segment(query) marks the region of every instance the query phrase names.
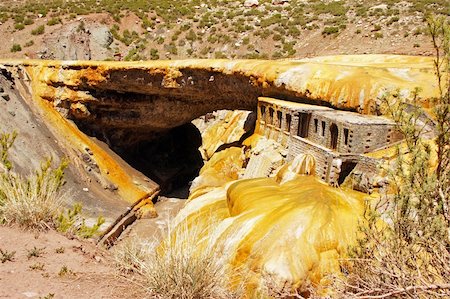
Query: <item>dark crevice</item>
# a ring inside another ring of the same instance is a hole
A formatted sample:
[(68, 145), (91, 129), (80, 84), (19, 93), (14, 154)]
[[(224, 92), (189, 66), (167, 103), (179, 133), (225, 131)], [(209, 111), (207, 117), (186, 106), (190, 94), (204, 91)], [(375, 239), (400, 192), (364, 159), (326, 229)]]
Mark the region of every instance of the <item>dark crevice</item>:
[(239, 140), (231, 143), (223, 144), (215, 151), (219, 152), (228, 148), (233, 147), (242, 147), (242, 142), (249, 137), (254, 134), (254, 132), (256, 124), (257, 113), (253, 110), (248, 116), (244, 124), (244, 129), (245, 133), (243, 134)]
[(338, 182), (339, 185), (343, 184), (348, 175), (352, 172), (355, 167), (356, 167), (357, 163), (352, 161), (346, 161), (342, 163), (341, 167), (341, 171), (339, 175)]
[[(173, 191), (188, 185), (199, 173), (200, 168), (203, 166), (203, 161), (200, 153), (198, 149), (202, 144), (201, 134), (193, 124), (189, 123), (173, 129), (158, 138), (157, 140), (142, 142), (129, 148), (121, 148), (116, 150), (126, 162), (159, 184), (161, 188), (161, 195), (166, 196)], [(183, 194), (185, 199), (188, 194)]]

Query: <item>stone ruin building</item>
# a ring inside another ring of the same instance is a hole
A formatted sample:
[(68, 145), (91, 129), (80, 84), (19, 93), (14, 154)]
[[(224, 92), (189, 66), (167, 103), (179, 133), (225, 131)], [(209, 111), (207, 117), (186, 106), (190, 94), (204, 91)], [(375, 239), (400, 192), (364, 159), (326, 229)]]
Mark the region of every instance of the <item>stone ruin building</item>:
[(356, 183), (355, 189), (367, 192), (375, 182), (375, 177), (379, 174), (378, 166), (380, 159), (372, 158), (369, 154), (389, 147), (401, 140), (401, 134), (395, 130), (395, 125), (393, 121), (384, 117), (358, 114), (354, 112), (336, 110), (328, 107), (291, 102), (271, 98), (259, 97), (258, 108), (257, 132), (266, 137), (279, 143), (287, 149), (287, 160), (291, 161), (296, 156), (302, 153), (313, 155), (316, 161), (316, 176), (323, 181), (335, 186), (341, 185), (351, 172)]

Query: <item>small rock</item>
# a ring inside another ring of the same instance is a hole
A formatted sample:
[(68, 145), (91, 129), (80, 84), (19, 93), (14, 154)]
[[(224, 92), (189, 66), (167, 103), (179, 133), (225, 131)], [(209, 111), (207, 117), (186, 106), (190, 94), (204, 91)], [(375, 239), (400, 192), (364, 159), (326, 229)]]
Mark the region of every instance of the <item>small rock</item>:
[(10, 96), (8, 94), (4, 93), (2, 94), (0, 94), (0, 98), (1, 96), (5, 101), (9, 101), (10, 100)]
[(272, 5), (282, 5), (289, 2), (289, 0), (272, 0)]
[(245, 0), (244, 5), (244, 7), (249, 7), (247, 8), (254, 7), (260, 6), (259, 5), (259, 0)]
[(8, 111), (8, 112), (11, 116), (15, 117), (16, 115), (15, 111)]
[(83, 103), (78, 102), (70, 105), (70, 109), (71, 115), (72, 115), (77, 118), (82, 119), (89, 117), (91, 114), (88, 109)]
[(91, 157), (93, 154), (92, 150), (88, 147), (85, 147), (85, 150)]
[(39, 294), (35, 292), (27, 291), (29, 292), (25, 292), (21, 294), (28, 298), (30, 298), (37, 297)]
[(84, 192), (88, 192), (90, 190), (88, 188), (84, 188), (82, 189)]

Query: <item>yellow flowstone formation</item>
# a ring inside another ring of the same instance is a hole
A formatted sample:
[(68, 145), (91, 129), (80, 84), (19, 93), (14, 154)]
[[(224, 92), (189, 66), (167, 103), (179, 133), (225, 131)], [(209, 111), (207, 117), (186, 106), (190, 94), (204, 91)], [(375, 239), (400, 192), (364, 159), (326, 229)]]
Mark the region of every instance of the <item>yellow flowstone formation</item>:
[[(251, 278), (249, 286), (254, 292), (269, 277), (278, 281), (285, 281), (297, 288), (308, 282), (326, 286), (326, 274), (339, 272), (338, 258), (344, 257), (347, 247), (355, 241), (359, 220), (364, 210), (364, 194), (352, 190), (333, 188), (304, 173), (312, 173), (314, 169), (314, 159), (308, 155), (301, 155), (290, 164), (284, 166), (275, 178), (260, 178), (241, 180), (219, 187), (211, 188), (209, 192), (190, 200), (174, 221), (174, 225), (200, 226), (202, 230), (209, 230), (209, 243), (219, 249), (227, 263), (235, 270), (247, 273)], [(217, 163), (205, 164), (200, 177), (207, 177), (210, 170), (214, 175), (210, 177), (215, 181)], [(223, 162), (227, 153), (221, 152), (219, 160)], [(233, 159), (233, 154), (237, 156), (237, 149), (230, 153), (229, 159)]]
[[(197, 59), (170, 61), (122, 62), (84, 61), (0, 60), (0, 68), (10, 74), (33, 112), (40, 114), (64, 151), (77, 166), (79, 176), (90, 178), (83, 161), (83, 155), (87, 153), (98, 168), (98, 176), (94, 181), (101, 181), (104, 187), (113, 186), (121, 198), (128, 202), (133, 203), (156, 193), (158, 188), (156, 183), (150, 182), (109, 150), (94, 142), (89, 136), (97, 136), (108, 144), (123, 148), (152, 140), (171, 129), (187, 123), (198, 117), (219, 109), (256, 109), (259, 96), (272, 96), (299, 102), (306, 100), (310, 103), (369, 114), (377, 114), (377, 99), (386, 92), (398, 90), (404, 97), (411, 97), (416, 87), (420, 88), (421, 105), (427, 107), (431, 98), (438, 95), (434, 75), (433, 58), (395, 55), (345, 55), (289, 60), (205, 60)], [(210, 130), (211, 134), (221, 134), (221, 139), (204, 146), (203, 154), (208, 159), (219, 146), (241, 135), (241, 131), (231, 129), (231, 124), (243, 121), (236, 115), (230, 115), (230, 127), (224, 130), (218, 127)], [(243, 177), (253, 177), (255, 164), (267, 164), (267, 172), (281, 161), (281, 155), (270, 160), (270, 155), (262, 155)]]

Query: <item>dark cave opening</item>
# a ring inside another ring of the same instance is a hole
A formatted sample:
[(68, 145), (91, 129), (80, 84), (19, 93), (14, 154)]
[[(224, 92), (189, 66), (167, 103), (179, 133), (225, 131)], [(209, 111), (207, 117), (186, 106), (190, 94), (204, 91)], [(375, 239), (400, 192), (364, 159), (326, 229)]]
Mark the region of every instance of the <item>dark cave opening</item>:
[(160, 185), (161, 191), (160, 195), (171, 197), (187, 198), (189, 184), (199, 173), (200, 169), (203, 165), (203, 160), (198, 148), (202, 145), (202, 140), (200, 132), (192, 123), (189, 123), (172, 129), (158, 138), (150, 141), (143, 141), (129, 148), (122, 148), (117, 151), (123, 159), (133, 167)]

